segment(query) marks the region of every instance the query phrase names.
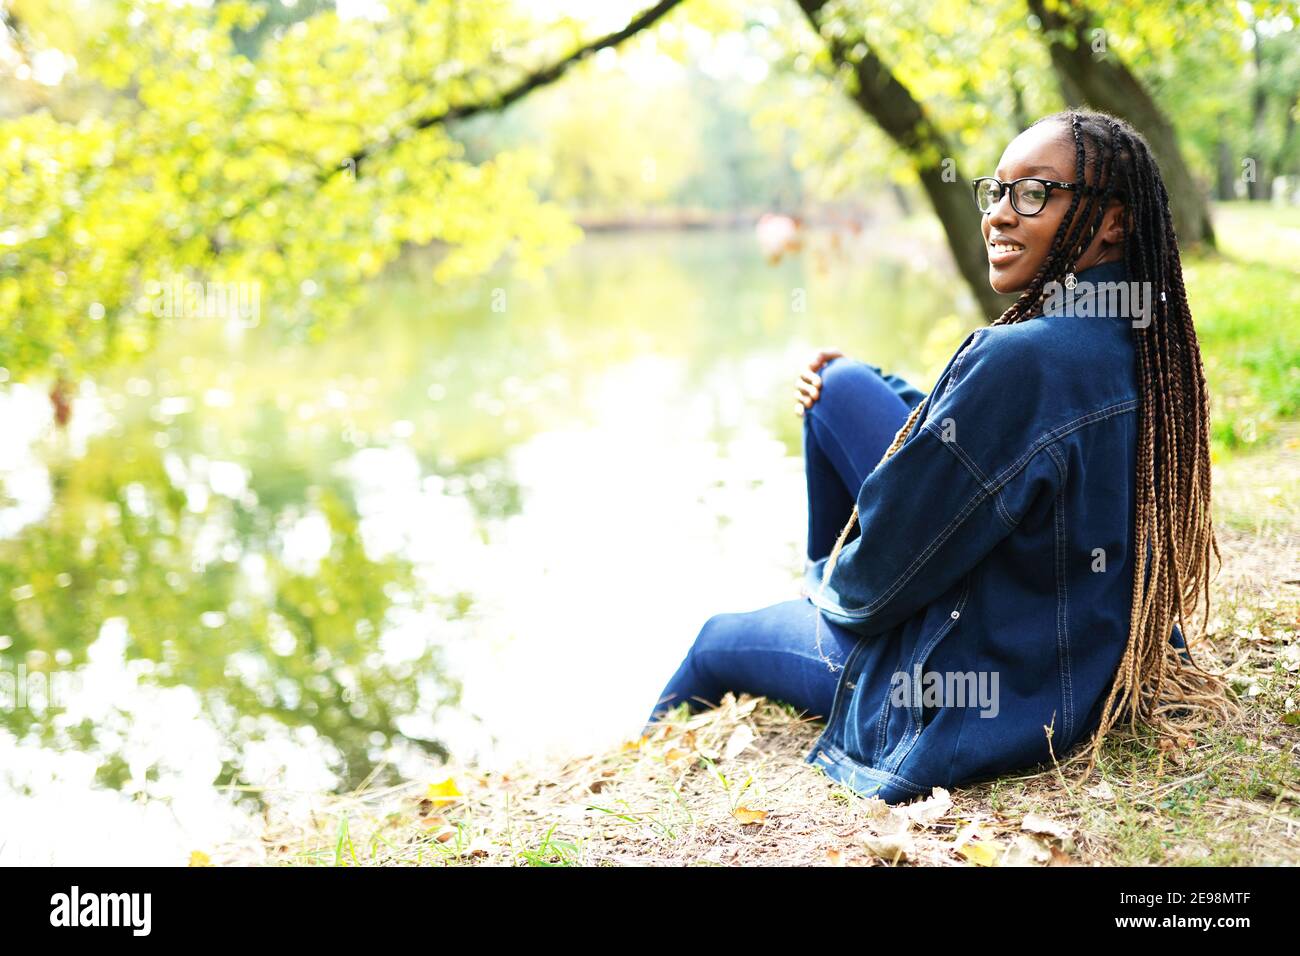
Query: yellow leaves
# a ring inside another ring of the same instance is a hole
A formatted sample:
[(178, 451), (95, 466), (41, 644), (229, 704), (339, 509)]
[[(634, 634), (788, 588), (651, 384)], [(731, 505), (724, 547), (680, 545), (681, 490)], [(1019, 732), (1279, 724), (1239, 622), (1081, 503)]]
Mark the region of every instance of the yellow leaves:
[(209, 855), (202, 851), (198, 850), (193, 850), (189, 859), (188, 866), (193, 867), (210, 867), (212, 864)]
[(225, 0), (216, 8), (217, 24), (224, 29), (235, 27), (247, 32), (252, 31), (265, 16), (269, 8), (264, 5), (255, 5), (245, 0)]
[[(496, 78), (492, 51), (529, 35), (524, 19), (508, 6), (485, 2), (457, 9), (455, 76), (475, 75), (476, 83), (429, 83), (432, 70), (447, 63), (446, 4), (387, 0), (388, 20), (343, 22), (325, 11), (280, 33), (263, 37), (255, 61), (235, 53), (230, 35), (256, 25), (267, 7), (252, 0), (234, 0), (211, 6), (109, 4), (91, 39), (77, 24), (63, 49), (77, 57), (80, 80), (136, 89), (99, 115), (95, 106), (59, 111), (86, 115), (75, 123), (58, 121), (50, 112), (0, 119), (0, 191), (6, 196), (5, 218), (22, 229), (0, 227), (5, 253), (15, 252), (19, 267), (0, 293), (4, 314), (24, 316), (21, 349), (5, 358), (15, 380), (46, 371), (56, 354), (67, 356), (70, 373), (85, 372), (151, 347), (158, 328), (126, 324), (147, 281), (179, 273), (199, 280), (219, 271), (262, 284), (266, 313), (285, 325), (316, 329), (346, 316), (356, 304), (361, 280), (379, 274), (406, 244), (445, 243), (439, 280), (477, 276), (507, 254), (534, 271), (579, 235), (561, 209), (542, 203), (531, 186), (535, 165), (506, 158), (480, 166), (457, 155), (464, 147), (436, 125), (403, 139), (402, 123), (445, 105), (450, 86), (459, 101), (474, 102)], [(368, 143), (380, 144), (353, 182), (337, 177), (322, 187), (319, 176)], [(303, 276), (314, 276), (322, 291), (309, 302), (296, 291)], [(107, 321), (75, 327), (93, 303)], [(51, 275), (67, 277), (52, 293)]]
[(666, 765), (671, 767), (676, 764), (689, 759), (693, 755), (693, 751), (688, 749), (672, 748), (665, 753), (663, 758)]
[(974, 866), (1023, 866), (1070, 865), (1070, 854), (1075, 847), (1071, 828), (1066, 824), (1035, 813), (1028, 813), (1021, 822), (1020, 830), (1007, 841), (998, 839), (997, 830), (974, 820), (963, 828), (954, 843), (955, 851)]
[(455, 802), (464, 795), (457, 787), (454, 777), (449, 777), (439, 782), (429, 784), (427, 793), (427, 797), (435, 806), (439, 806)]
[(643, 749), (644, 745), (652, 739), (652, 734), (646, 733), (635, 739), (624, 741), (620, 747), (620, 752), (624, 753), (635, 750), (636, 751)]
[(985, 866), (992, 866), (997, 864), (1000, 855), (1000, 851), (996, 844), (981, 841), (969, 843), (959, 848), (958, 852), (970, 862), (976, 865)]
[[(954, 826), (953, 802), (948, 791), (936, 786), (926, 799), (891, 806), (874, 797), (865, 806), (866, 830), (856, 840), (869, 853), (886, 864), (910, 863), (920, 865), (943, 864), (959, 859), (968, 865), (988, 867), (1069, 865), (1075, 848), (1072, 829), (1066, 824), (1039, 814), (1029, 813), (1017, 825), (984, 818), (956, 819), (954, 837), (946, 838), (946, 828)], [(844, 865), (828, 854), (828, 865)]]
[(762, 823), (766, 820), (769, 811), (753, 809), (742, 805), (733, 809), (732, 816), (743, 825)]

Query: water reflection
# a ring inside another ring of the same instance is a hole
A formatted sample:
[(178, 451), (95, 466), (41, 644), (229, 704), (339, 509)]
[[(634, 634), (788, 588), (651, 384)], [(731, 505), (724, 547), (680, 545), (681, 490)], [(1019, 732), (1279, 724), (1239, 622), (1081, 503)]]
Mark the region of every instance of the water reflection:
[[(707, 615), (790, 598), (804, 539), (800, 433), (788, 380), (810, 346), (830, 344), (913, 376), (922, 387), (962, 333), (950, 281), (880, 257), (881, 236), (864, 235), (858, 255), (818, 267), (814, 256), (765, 267), (747, 234), (593, 237), (536, 283), (492, 275), (471, 286), (436, 291), (428, 281), (428, 258), (415, 253), (382, 279), (350, 326), (321, 337), (264, 327), (234, 331), (206, 321), (180, 326), (147, 363), (81, 386), (69, 431), (55, 434), (42, 392), (13, 385), (2, 397), (7, 428), (0, 461), (0, 655), (11, 673), (78, 675), (79, 687), (63, 709), (8, 705), (0, 715), (1, 790), (56, 807), (49, 794), (83, 795), (88, 784), (166, 804), (178, 822), (168, 853), (232, 823), (213, 784), (234, 785), (239, 802), (256, 811), (260, 786), (345, 787), (417, 773), (448, 752), (503, 761), (555, 749), (598, 745), (638, 729), (647, 706)], [(50, 822), (11, 800), (3, 818)]]
[[(264, 405), (249, 411), (253, 424), (244, 463), (213, 459), (201, 454), (192, 415), (165, 422), (126, 410), (116, 426), (89, 440), (82, 455), (52, 454), (47, 459), (51, 503), (46, 518), (23, 527), (0, 548), (0, 589), (11, 598), (0, 607), (5, 656), (36, 675), (80, 670), (97, 641), (118, 645), (124, 669), (147, 684), (190, 688), (223, 743), (222, 781), (242, 783), (242, 757), (270, 728), (305, 729), (327, 744), (328, 764), (342, 786), (354, 786), (371, 773), (396, 735), (397, 720), (455, 700), (454, 685), (422, 694), (415, 678), (441, 672), (435, 646), (407, 647), (399, 654), (380, 652), (379, 638), (405, 618), (425, 612), (436, 597), (417, 585), (409, 559), (370, 555), (365, 548), (352, 484), (344, 476), (316, 472), (292, 451), (286, 414)], [(104, 694), (83, 679), (83, 693), (62, 713), (45, 713), (31, 706), (7, 708), (0, 717), (4, 729), (25, 744), (101, 755), (97, 781), (107, 787), (144, 789), (167, 768), (148, 764), (141, 779), (124, 755), (125, 739), (111, 721), (98, 721), (89, 703)], [(439, 742), (403, 734), (401, 741), (441, 756)], [(440, 615), (463, 615), (465, 603), (438, 603)], [(324, 442), (342, 461), (349, 461), (342, 443)], [(166, 398), (149, 406), (154, 413), (172, 401)]]

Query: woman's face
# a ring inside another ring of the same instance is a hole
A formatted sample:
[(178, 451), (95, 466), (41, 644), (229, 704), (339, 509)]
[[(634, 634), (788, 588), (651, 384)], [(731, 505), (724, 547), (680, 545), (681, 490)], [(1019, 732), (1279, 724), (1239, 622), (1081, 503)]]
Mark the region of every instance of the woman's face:
[[(1033, 216), (1021, 216), (1011, 205), (1010, 190), (1006, 190), (998, 201), (982, 218), (982, 231), (989, 263), (989, 283), (999, 293), (1017, 293), (1029, 285), (1046, 258), (1055, 235), (1071, 203), (1072, 192), (1056, 188), (1050, 194), (1043, 209)], [(1031, 176), (1064, 182), (1075, 182), (1075, 155), (1070, 129), (1059, 122), (1046, 122), (1026, 129), (1007, 146), (993, 175), (1005, 182)], [(1119, 258), (1122, 251), (1122, 206), (1112, 199), (1097, 233), (1073, 265), (1074, 271)]]

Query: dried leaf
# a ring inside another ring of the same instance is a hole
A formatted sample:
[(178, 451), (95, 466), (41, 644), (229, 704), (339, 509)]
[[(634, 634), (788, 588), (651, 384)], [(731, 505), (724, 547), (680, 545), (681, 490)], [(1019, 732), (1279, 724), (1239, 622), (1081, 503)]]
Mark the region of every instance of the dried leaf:
[(1031, 812), (1023, 818), (1021, 825), (1022, 829), (1029, 832), (1048, 835), (1064, 843), (1071, 843), (1073, 832), (1072, 828), (1065, 824)]
[(728, 761), (733, 759), (747, 748), (754, 739), (755, 735), (751, 727), (747, 724), (740, 724), (733, 731), (724, 747), (722, 759)]
[(1061, 866), (1074, 865), (1074, 861), (1064, 851), (1054, 846), (1050, 848), (1051, 858), (1048, 865), (1053, 866)]
[(896, 809), (911, 820), (922, 826), (928, 826), (937, 822), (947, 815), (952, 806), (952, 801), (949, 793), (946, 789), (939, 787), (934, 787), (931, 795), (924, 800), (904, 805)]
[(908, 861), (914, 858), (916, 853), (915, 841), (906, 830), (892, 833), (882, 834), (866, 834), (860, 839), (867, 850), (877, 857), (892, 862)]
[(864, 807), (866, 815), (869, 819), (882, 819), (891, 815), (894, 809), (879, 797), (874, 795), (864, 800)]
[(767, 816), (767, 811), (763, 810), (756, 810), (743, 806), (739, 806), (733, 810), (733, 816), (743, 824), (751, 824), (764, 822)]
[(959, 848), (958, 852), (973, 864), (983, 866), (997, 866), (1001, 854), (1001, 850), (996, 843), (989, 841), (979, 841), (970, 843)]
[(1096, 786), (1085, 790), (1088, 794), (1096, 799), (1108, 802), (1114, 802), (1117, 796), (1108, 781), (1103, 780)]
[(958, 850), (967, 843), (975, 840), (987, 838), (978, 821), (972, 821), (961, 828), (956, 835), (954, 841), (954, 849)]
[(1036, 866), (1047, 865), (1052, 859), (1051, 847), (1043, 841), (1027, 833), (1021, 833), (1016, 838), (1001, 861), (1002, 866)]
[(914, 826), (910, 817), (898, 809), (893, 809), (889, 815), (872, 822), (875, 833), (882, 835), (910, 832)]

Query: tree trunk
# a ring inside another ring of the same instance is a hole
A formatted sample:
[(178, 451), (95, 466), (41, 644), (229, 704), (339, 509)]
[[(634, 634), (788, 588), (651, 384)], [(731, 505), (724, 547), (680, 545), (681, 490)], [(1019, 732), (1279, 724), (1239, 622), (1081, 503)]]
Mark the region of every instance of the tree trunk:
[(1251, 152), (1254, 165), (1252, 178), (1248, 182), (1248, 198), (1253, 201), (1268, 200), (1271, 196), (1271, 165), (1264, 155), (1263, 146), (1267, 138), (1267, 107), (1268, 99), (1263, 74), (1264, 68), (1261, 47), (1262, 41), (1256, 22), (1252, 23), (1255, 76), (1252, 92), (1252, 145)]
[(1012, 95), (1012, 113), (1017, 129), (1022, 131), (1028, 127), (1032, 121), (1028, 115), (1024, 101), (1023, 90), (1016, 80), (1013, 72), (1009, 77), (1009, 83)]
[(1236, 199), (1235, 185), (1239, 170), (1236, 159), (1229, 143), (1225, 140), (1219, 140), (1217, 144), (1217, 161), (1216, 165), (1217, 173), (1217, 198), (1222, 201), (1232, 200)]
[[(968, 181), (958, 172), (954, 150), (907, 88), (903, 86), (860, 34), (840, 34), (825, 41), (834, 64), (853, 69), (858, 88), (850, 93), (853, 101), (910, 157), (925, 192), (941, 224), (956, 265), (987, 321), (996, 320), (1015, 299), (997, 294), (988, 283), (988, 257), (981, 230), (981, 218), (973, 200)], [(822, 36), (823, 10), (829, 0), (797, 0), (814, 30)]]
[(1213, 247), (1215, 240), (1208, 204), (1181, 153), (1174, 128), (1139, 79), (1110, 50), (1099, 56), (1092, 51), (1092, 33), (1095, 27), (1090, 14), (1077, 0), (1061, 0), (1059, 8), (1049, 10), (1043, 0), (1026, 0), (1048, 41), (1050, 55), (1064, 99), (1072, 106), (1087, 106), (1124, 118), (1143, 134), (1153, 151), (1169, 196), (1176, 232), (1183, 246), (1202, 244)]

